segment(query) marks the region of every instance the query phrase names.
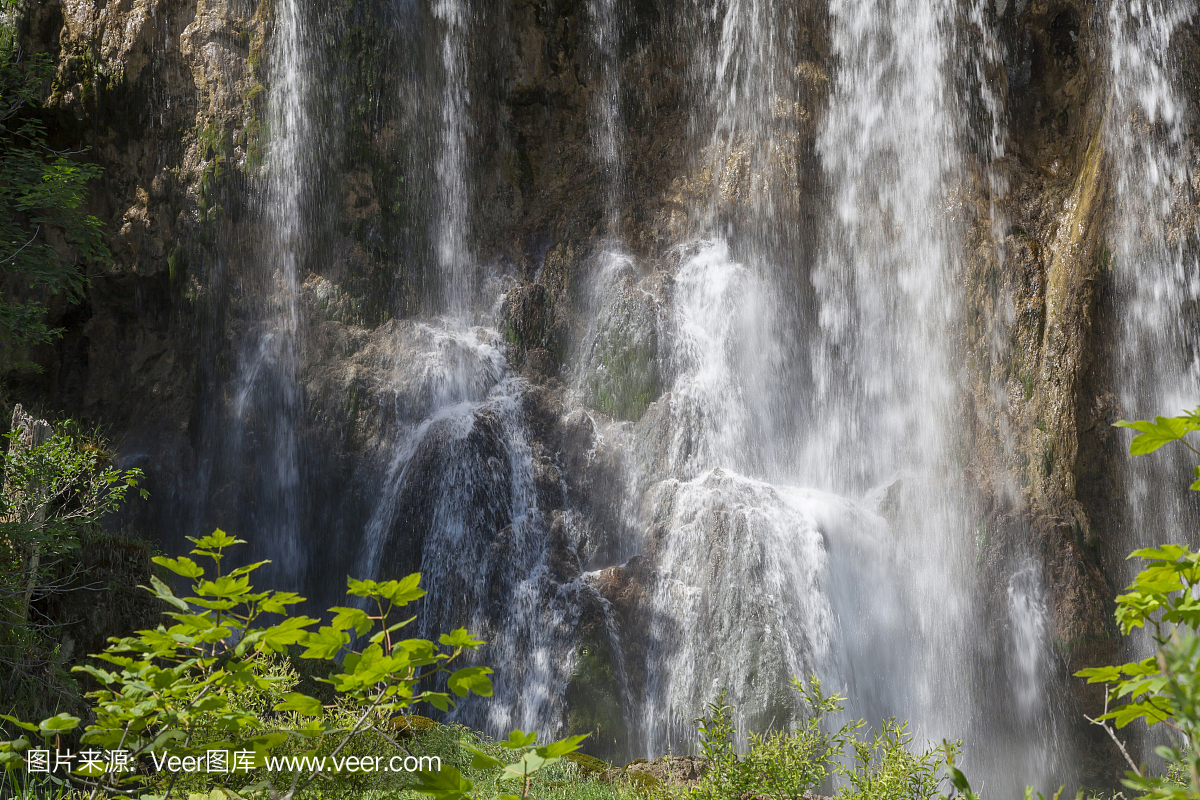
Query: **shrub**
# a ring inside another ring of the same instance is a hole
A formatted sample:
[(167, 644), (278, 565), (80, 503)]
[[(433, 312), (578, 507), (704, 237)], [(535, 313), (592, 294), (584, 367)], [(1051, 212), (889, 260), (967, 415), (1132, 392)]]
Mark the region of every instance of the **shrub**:
[(87, 281), (80, 264), (109, 262), (110, 255), (101, 235), (101, 221), (86, 212), (87, 183), (101, 175), (99, 166), (70, 160), (74, 153), (49, 147), (45, 125), (36, 115), (39, 104), (54, 75), (54, 65), (46, 55), (27, 55), (16, 45), (9, 0), (0, 3), (0, 374), (10, 369), (37, 370), (36, 366), (18, 355), (29, 345), (48, 341), (61, 332), (46, 326), (47, 296), (61, 293), (70, 301), (80, 300)]
[(827, 718), (843, 710), (844, 697), (824, 694), (815, 676), (806, 683), (794, 678), (791, 685), (800, 695), (809, 715), (790, 730), (748, 734), (748, 751), (739, 757), (734, 746), (736, 731), (731, 721), (733, 709), (725, 703), (724, 693), (707, 706), (707, 714), (696, 721), (702, 752), (709, 766), (689, 794), (698, 800), (744, 800), (749, 797), (776, 800), (799, 800), (831, 780), (838, 779), (845, 785), (839, 795), (852, 800), (928, 800), (938, 794), (949, 774), (958, 745), (953, 743), (913, 753), (912, 738), (905, 724), (886, 719), (866, 737), (859, 734), (866, 726), (862, 720), (848, 722), (831, 732), (826, 731)]
[[(1145, 566), (1123, 594), (1117, 596), (1116, 620), (1123, 635), (1139, 628), (1148, 632), (1155, 653), (1141, 660), (1121, 665), (1086, 669), (1075, 674), (1093, 683), (1107, 684), (1106, 712), (1091, 721), (1104, 727), (1131, 767), (1122, 783), (1146, 797), (1176, 800), (1200, 797), (1200, 637), (1200, 555), (1181, 545), (1174, 544), (1137, 550), (1129, 556), (1145, 560)], [(1151, 726), (1164, 725), (1175, 731), (1179, 745), (1157, 747), (1155, 752), (1167, 762), (1166, 776), (1149, 775), (1135, 763), (1109, 723), (1119, 729), (1139, 719)], [(1120, 422), (1115, 424), (1139, 431), (1129, 447), (1132, 455), (1151, 453), (1170, 442), (1180, 442), (1198, 456), (1200, 452), (1183, 438), (1200, 428), (1200, 408), (1179, 416), (1148, 421)], [(1200, 491), (1200, 465), (1190, 489)]]
[[(113, 641), (97, 658), (103, 663), (76, 668), (92, 676), (102, 687), (90, 693), (95, 719), (84, 727), (78, 741), (85, 748), (70, 766), (69, 779), (79, 787), (123, 793), (151, 790), (168, 795), (189, 782), (179, 772), (165, 773), (149, 770), (150, 757), (204, 758), (209, 751), (246, 752), (246, 768), (262, 769), (269, 755), (284, 748), (303, 756), (338, 755), (373, 738), (403, 748), (387, 735), (386, 721), (420, 702), (446, 711), (456, 696), (491, 695), (490, 668), (475, 665), (451, 671), (449, 665), (483, 643), (461, 629), (442, 635), (437, 642), (402, 638), (403, 629), (415, 618), (397, 618), (400, 609), (423, 596), (418, 575), (386, 582), (348, 580), (348, 592), (360, 605), (332, 608), (329, 626), (306, 616), (287, 616), (288, 608), (304, 600), (292, 592), (254, 591), (249, 578), (264, 562), (227, 570), (227, 549), (243, 542), (220, 531), (194, 541), (192, 555), (212, 562), (211, 573), (191, 558), (154, 558), (159, 565), (192, 581), (192, 596), (181, 598), (155, 576), (150, 590), (173, 609), (167, 613), (173, 624)], [(56, 744), (80, 727), (80, 719), (61, 713), (34, 725), (6, 715), (2, 717), (27, 733), (0, 745), (0, 763), (10, 770), (30, 767), (33, 756), (32, 736)], [(331, 707), (294, 689), (297, 677), (282, 656), (294, 645), (302, 646), (301, 658), (341, 662), (326, 680), (337, 692), (338, 702)], [(289, 798), (315, 781), (315, 771), (302, 769), (290, 775), (280, 796)], [(430, 784), (471, 786), (452, 768), (428, 777)], [(438, 673), (444, 673), (446, 692), (427, 688)], [(233, 785), (256, 775), (247, 769), (224, 780)], [(104, 760), (80, 767), (87, 752), (104, 754)], [(520, 734), (520, 747), (532, 746), (536, 736)], [(546, 746), (573, 749), (577, 741)], [(276, 614), (283, 617), (271, 625), (263, 621)], [(280, 775), (262, 775), (268, 786)], [(116, 763), (108, 754), (125, 753)]]
[(99, 520), (122, 504), (129, 490), (138, 488), (141, 470), (118, 470), (111, 464), (103, 437), (69, 420), (53, 425), (31, 418), (17, 405), (13, 417), (13, 430), (5, 436), (7, 447), (0, 457), (0, 572), (0, 702), (8, 710), (13, 704), (40, 712), (73, 692), (72, 683), (55, 651), (60, 640), (58, 620), (45, 616), (43, 607), (84, 586), (85, 580), (79, 561), (81, 537), (95, 537)]

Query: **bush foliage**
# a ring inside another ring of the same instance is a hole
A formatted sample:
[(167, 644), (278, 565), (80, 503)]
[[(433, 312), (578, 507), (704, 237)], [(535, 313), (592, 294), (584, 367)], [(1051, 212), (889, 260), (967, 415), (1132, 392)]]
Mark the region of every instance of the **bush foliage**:
[(28, 345), (47, 341), (61, 332), (46, 325), (47, 297), (62, 293), (69, 301), (81, 298), (86, 281), (85, 264), (108, 262), (110, 255), (101, 233), (102, 222), (86, 210), (87, 184), (101, 173), (100, 167), (72, 159), (80, 152), (53, 148), (48, 142), (46, 126), (39, 115), (41, 101), (53, 78), (55, 68), (47, 56), (25, 54), (17, 44), (9, 16), (12, 2), (0, 2), (0, 370), (33, 367), (29, 362), (18, 362), (15, 355)]
[[(1200, 554), (1180, 544), (1135, 550), (1128, 558), (1142, 559), (1146, 564), (1123, 594), (1117, 596), (1116, 621), (1123, 635), (1142, 628), (1147, 633), (1154, 652), (1145, 658), (1121, 665), (1085, 669), (1075, 674), (1093, 683), (1104, 683), (1108, 688), (1105, 712), (1092, 722), (1103, 725), (1131, 766), (1122, 783), (1143, 797), (1170, 800), (1200, 797), (1200, 636)], [(1158, 417), (1153, 421), (1121, 421), (1115, 424), (1138, 431), (1129, 448), (1132, 455), (1146, 455), (1176, 441), (1200, 456), (1200, 452), (1184, 437), (1200, 429), (1200, 408), (1174, 417)], [(1166, 775), (1151, 775), (1131, 757), (1108, 723), (1120, 729), (1136, 721), (1172, 728), (1177, 744), (1157, 747), (1155, 752), (1167, 763)], [(1200, 491), (1200, 466), (1195, 467), (1191, 489)]]

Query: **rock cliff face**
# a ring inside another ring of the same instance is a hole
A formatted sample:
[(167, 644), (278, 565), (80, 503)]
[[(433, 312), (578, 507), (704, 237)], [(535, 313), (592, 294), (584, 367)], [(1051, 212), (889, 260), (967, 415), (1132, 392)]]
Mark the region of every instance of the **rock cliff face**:
[[(652, 405), (662, 390), (654, 321), (669, 301), (673, 247), (701, 224), (694, 212), (716, 195), (731, 227), (756, 225), (755, 192), (771, 192), (800, 264), (826, 201), (814, 144), (832, 69), (823, 9), (804, 4), (787, 89), (794, 102), (778, 110), (782, 139), (768, 174), (755, 169), (751, 146), (727, 141), (726, 166), (717, 177), (695, 118), (701, 90), (677, 35), (674, 4), (638, 0), (620, 22), (621, 43), (615, 57), (624, 127), (619, 213), (612, 222), (612, 175), (595, 153), (593, 130), (602, 54), (590, 32), (592, 7), (580, 1), (480, 3), (470, 25), (477, 35), (470, 97), (471, 250), (504, 280), (507, 359), (532, 387), (523, 398), (541, 510), (560, 527), (557, 568), (565, 581), (600, 566), (599, 589), (624, 632), (643, 630), (653, 562), (618, 551), (620, 457), (602, 437), (596, 419), (646, 420), (638, 429), (654, 436)], [(173, 542), (185, 513), (215, 525), (246, 489), (247, 475), (207, 463), (228, 411), (217, 412), (260, 289), (253, 274), (263, 253), (265, 113), (275, 21), (271, 0), (47, 0), (27, 5), (23, 40), (57, 59), (58, 75), (44, 108), (59, 142), (89, 146), (85, 156), (106, 168), (92, 206), (105, 223), (114, 263), (94, 266), (86, 304), (58, 310), (65, 337), (36, 354), (44, 372), (6, 377), (13, 397), (108, 424), (125, 460), (148, 470), (153, 499), (133, 511), (132, 521), (149, 535)], [(1106, 249), (1112, 171), (1102, 143), (1108, 109), (1097, 9), (1076, 0), (1034, 0), (988, 8), (1002, 34), (1003, 66), (987, 78), (997, 89), (1009, 133), (1002, 159), (976, 157), (958, 189), (953, 213), (965, 234), (963, 352), (968, 391), (960, 447), (980, 525), (980, 581), (1002, 609), (1005, 576), (1029, 548), (1041, 554), (1056, 646), (1065, 672), (1110, 659), (1117, 650), (1110, 619), (1123, 521), (1119, 463), (1124, 445), (1109, 427), (1120, 415), (1111, 384), (1114, 283)], [(353, 489), (355, 471), (379, 464), (380, 432), (400, 413), (424, 417), (421, 375), (396, 377), (391, 370), (430, 333), (413, 320), (444, 303), (429, 265), (435, 245), (425, 220), (435, 181), (430, 165), (436, 122), (404, 99), (420, 90), (422, 66), (437, 45), (421, 36), (421, 10), (409, 5), (336, 0), (312, 14), (318, 135), (315, 188), (305, 200), (312, 221), (302, 272), (301, 382), (311, 427), (302, 434), (326, 475), (318, 505)], [(581, 276), (613, 235), (652, 273), (625, 276), (597, 359), (618, 366), (585, 387), (591, 412), (565, 407), (570, 362), (595, 320)], [(578, 722), (618, 739), (619, 722), (599, 698), (623, 680), (637, 686), (645, 667), (638, 635), (628, 635), (620, 676), (599, 613), (584, 628), (590, 644), (568, 694)], [(333, 537), (363, 527), (369, 512), (350, 508), (326, 513)], [(1196, 64), (1196, 33), (1187, 27), (1177, 41), (1181, 63)], [(422, 544), (414, 540), (394, 569), (416, 569)], [(325, 553), (330, 573), (352, 568), (353, 556)], [(414, 507), (402, 515), (414, 535), (429, 511)], [(586, 534), (568, 533), (571, 509), (584, 510)], [(210, 498), (197, 506), (191, 500), (206, 469)], [(796, 302), (807, 302), (798, 272)]]

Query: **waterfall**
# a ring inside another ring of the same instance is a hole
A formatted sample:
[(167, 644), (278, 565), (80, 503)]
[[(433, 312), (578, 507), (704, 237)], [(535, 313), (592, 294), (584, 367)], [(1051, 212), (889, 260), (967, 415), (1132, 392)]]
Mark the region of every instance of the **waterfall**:
[[(300, 293), (301, 269), (310, 246), (308, 196), (314, 182), (317, 133), (310, 120), (313, 80), (304, 16), (296, 0), (284, 0), (277, 5), (272, 50), (266, 66), (270, 87), (266, 110), (266, 128), (271, 132), (262, 169), (258, 173), (261, 238), (249, 246), (243, 265), (229, 278), (232, 285), (226, 308), (234, 320), (228, 344), (233, 375), (225, 375), (225, 354), (218, 353), (212, 366), (215, 384), (202, 420), (203, 455), (195, 501), (199, 506), (183, 520), (183, 528), (195, 537), (220, 526), (250, 541), (251, 557), (270, 560), (262, 575), (273, 585), (295, 587), (307, 580), (307, 557), (302, 510), (304, 454), (300, 430), (305, 412), (300, 377), (302, 343)], [(220, 162), (225, 156), (209, 151), (214, 170), (230, 168)], [(206, 212), (212, 225), (225, 210), (217, 204)], [(218, 271), (230, 268), (225, 256), (218, 251)]]
[(472, 301), (473, 273), (467, 235), (470, 222), (468, 213), (469, 191), (467, 180), (467, 138), (469, 133), (466, 37), (469, 23), (469, 6), (461, 0), (437, 0), (434, 5), (434, 15), (444, 28), (441, 50), (443, 73), (443, 89), (440, 99), (442, 124), (436, 162), (438, 213), (435, 218), (437, 254), (446, 306), (454, 314), (462, 315)]
[[(1103, 257), (1112, 271), (1118, 305), (1114, 380), (1121, 418), (1133, 420), (1175, 415), (1200, 403), (1199, 334), (1192, 309), (1200, 296), (1200, 266), (1196, 258), (1199, 231), (1181, 210), (1194, 190), (1188, 135), (1192, 125), (1179, 85), (1179, 67), (1172, 52), (1172, 38), (1197, 15), (1194, 2), (1114, 3), (1108, 6), (1110, 100), (1103, 134), (1113, 182), (1109, 249)], [(1193, 465), (1184, 451), (1171, 448), (1125, 461), (1125, 438), (1121, 437), (1121, 463), (1126, 502), (1122, 527), (1112, 553), (1115, 562), (1137, 548), (1172, 542), (1196, 547), (1197, 505), (1185, 491)], [(1153, 649), (1144, 632), (1136, 632), (1126, 644), (1129, 658), (1142, 658)], [(1125, 562), (1117, 567), (1115, 582), (1123, 586), (1133, 578), (1138, 562)], [(1166, 744), (1161, 735), (1142, 731), (1142, 747), (1148, 758), (1156, 744)]]
[[(798, 711), (785, 689), (788, 676), (815, 673), (851, 698), (850, 713), (874, 720), (895, 715), (911, 720), (923, 743), (963, 737), (974, 773), (1002, 795), (1031, 782), (1069, 778), (1069, 751), (1054, 733), (1062, 711), (1052, 693), (1045, 606), (1035, 568), (1025, 565), (1010, 577), (1006, 682), (989, 684), (981, 591), (976, 584), (975, 523), (956, 464), (965, 441), (958, 345), (962, 232), (953, 225), (956, 186), (963, 178), (961, 104), (990, 107), (995, 126), (1001, 116), (995, 95), (961, 98), (948, 73), (961, 65), (953, 32), (961, 22), (956, 4), (926, 0), (884, 4), (838, 0), (830, 4), (831, 45), (837, 66), (816, 144), (831, 209), (810, 265), (791, 263), (788, 207), (802, 168), (785, 146), (806, 121), (793, 113), (797, 81), (794, 10), (777, 5), (731, 0), (696, 10), (714, 21), (712, 50), (698, 49), (693, 69), (706, 75), (707, 105), (693, 114), (712, 185), (696, 210), (698, 237), (675, 246), (659, 268), (614, 251), (599, 260), (592, 281), (600, 308), (583, 345), (574, 383), (581, 401), (635, 421), (614, 424), (605, 432), (629, 457), (625, 529), (636, 532), (635, 550), (655, 564), (638, 742), (651, 754), (689, 740), (691, 719), (722, 689), (752, 729), (783, 723)], [(787, 307), (797, 275), (812, 282), (812, 310)], [(644, 408), (618, 393), (630, 383), (662, 395)], [(994, 128), (985, 135), (994, 155), (1002, 153), (1003, 134)]]
[(306, 246), (303, 196), (311, 179), (312, 154), (307, 151), (314, 139), (306, 105), (310, 98), (310, 75), (300, 9), (295, 0), (286, 0), (278, 6), (277, 42), (272, 64), (278, 83), (270, 105), (270, 124), (274, 133), (268, 164), (268, 223), (273, 236), (272, 249), (276, 256), (271, 266), (267, 324), (270, 332), (265, 332), (252, 368), (244, 371), (234, 410), (240, 420), (257, 377), (271, 381), (276, 395), (270, 414), (272, 421), (264, 438), (271, 443), (271, 463), (259, 473), (265, 478), (261, 495), (269, 512), (260, 522), (266, 548), (275, 562), (276, 579), (295, 585), (303, 579), (299, 506), (301, 486), (297, 427), (302, 413), (302, 396), (298, 381), (300, 263)]
[(593, 136), (597, 159), (602, 166), (607, 187), (606, 210), (608, 217), (607, 224), (610, 234), (619, 230), (623, 174), (623, 161), (621, 157), (623, 138), (620, 103), (619, 63), (620, 23), (616, 0), (589, 0), (588, 8), (592, 21), (592, 42), (595, 53), (593, 57), (595, 74), (592, 79), (596, 87), (592, 100), (591, 114), (595, 122)]
[[(995, 198), (1003, 196), (1004, 100), (985, 75), (1001, 59), (987, 2), (830, 0), (811, 9), (764, 0), (685, 0), (649, 26), (618, 0), (589, 0), (564, 27), (585, 68), (556, 75), (559, 96), (521, 95), (530, 105), (587, 107), (579, 194), (601, 198), (601, 213), (559, 228), (553, 214), (537, 216), (501, 247), (511, 216), (479, 209), (487, 184), (513, 165), (487, 151), (511, 145), (512, 116), (489, 119), (489, 92), (518, 92), (509, 71), (549, 69), (551, 44), (536, 41), (518, 67), (478, 57), (508, 11), (465, 0), (404, 5), (408, 73), (390, 102), (404, 107), (388, 136), (403, 140), (405, 220), (404, 243), (429, 238), (381, 265), (436, 275), (434, 290), (393, 303), (382, 321), (339, 328), (351, 391), (369, 384), (369, 440), (346, 447), (342, 503), (362, 509), (335, 532), (311, 532), (308, 460), (301, 433), (327, 423), (306, 407), (307, 374), (329, 363), (307, 353), (304, 278), (315, 267), (312, 201), (319, 124), (310, 118), (315, 41), (295, 0), (280, 0), (272, 48), (262, 252), (236, 329), (235, 376), (222, 386), (233, 427), (210, 426), (209, 456), (234, 462), (233, 478), (251, 477), (231, 505), (277, 565), (272, 581), (311, 584), (305, 560), (386, 580), (419, 570), (429, 593), (417, 610), (420, 636), (463, 625), (490, 642), (478, 660), (496, 668), (494, 699), (467, 699), (448, 717), (499, 736), (514, 727), (555, 735), (573, 725), (571, 697), (599, 661), (623, 735), (607, 754), (634, 757), (695, 746), (693, 719), (724, 689), (747, 729), (783, 728), (801, 712), (787, 680), (814, 674), (850, 699), (847, 717), (910, 719), (921, 745), (962, 737), (967, 770), (993, 794), (1016, 794), (1026, 784), (1073, 780), (1051, 632), (1051, 590), (1036, 552), (1017, 553), (987, 607), (979, 564), (986, 548), (961, 465), (967, 462), (964, 259), (968, 175), (984, 175)], [(1125, 416), (1147, 416), (1195, 401), (1194, 337), (1184, 322), (1185, 305), (1200, 297), (1200, 275), (1172, 215), (1191, 174), (1168, 48), (1172, 31), (1192, 17), (1191, 5), (1113, 3), (1108, 16), (1112, 96), (1104, 142), (1113, 165), (1117, 225), (1110, 256), (1124, 302), (1117, 360)], [(649, 27), (677, 47), (688, 87), (685, 166), (670, 201), (685, 221), (635, 241), (621, 241), (643, 199), (632, 149), (646, 120), (623, 76)], [(533, 287), (574, 317), (551, 376), (525, 365), (513, 303)], [(1181, 537), (1191, 519), (1149, 463), (1129, 470), (1131, 513)], [(360, 424), (357, 392), (347, 402), (345, 430)], [(1005, 224), (994, 207), (989, 222), (997, 240)], [(206, 501), (223, 503), (215, 476)]]
[[(429, 215), (440, 291), (440, 315), (386, 325), (383, 349), (391, 366), (384, 395), (390, 398), (388, 437), (378, 446), (373, 508), (363, 531), (356, 563), (358, 572), (383, 578), (419, 569), (429, 593), (418, 609), (420, 635), (432, 639), (454, 627), (464, 626), (488, 642), (479, 660), (496, 668), (492, 699), (466, 698), (448, 718), (503, 738), (515, 727), (552, 737), (564, 722), (564, 690), (575, 668), (578, 623), (584, 606), (603, 602), (581, 574), (562, 575), (563, 566), (551, 560), (549, 544), (559, 523), (545, 512), (525, 419), (526, 382), (510, 370), (506, 341), (497, 329), (511, 278), (476, 260), (470, 244), (471, 156), (472, 118), (469, 53), (477, 31), (471, 5), (459, 0), (437, 0), (431, 20), (441, 37), (437, 60), (421, 101), (438, 110), (432, 145), (435, 210)], [(567, 572), (579, 573), (579, 556), (569, 551)]]
[[(894, 686), (905, 716), (929, 735), (964, 737), (977, 705), (971, 672), (972, 622), (978, 615), (971, 579), (972, 548), (961, 477), (953, 470), (957, 404), (962, 390), (954, 367), (957, 314), (962, 302), (956, 288), (958, 239), (949, 222), (949, 190), (961, 168), (956, 136), (956, 105), (946, 72), (954, 51), (947, 33), (955, 23), (955, 4), (930, 0), (902, 0), (882, 6), (857, 0), (831, 2), (832, 44), (841, 60), (818, 145), (833, 194), (825, 245), (813, 277), (819, 300), (814, 355), (815, 428), (809, 442), (805, 468), (820, 484), (859, 494), (893, 481), (892, 526), (913, 558), (909, 579), (915, 587), (938, 587), (936, 594), (917, 593), (918, 650), (925, 649), (929, 659), (911, 687)], [(890, 647), (898, 644), (895, 637), (884, 635)]]
[[(1197, 230), (1179, 214), (1178, 204), (1191, 193), (1192, 173), (1186, 138), (1190, 123), (1177, 84), (1177, 67), (1172, 57), (1171, 38), (1198, 11), (1192, 2), (1113, 3), (1108, 7), (1110, 101), (1104, 134), (1107, 154), (1112, 159), (1113, 195), (1111, 250), (1104, 257), (1111, 263), (1119, 299), (1115, 378), (1121, 417), (1134, 420), (1174, 414), (1197, 405), (1200, 363), (1197, 359), (1197, 331), (1188, 309), (1200, 296), (1200, 267), (1196, 260)], [(1133, 460), (1124, 473), (1128, 506), (1124, 551), (1169, 541), (1194, 542), (1195, 508), (1178, 489), (1191, 469), (1181, 453), (1167, 451)]]
[(818, 144), (833, 192), (827, 244), (814, 278), (820, 298), (816, 382), (817, 405), (832, 424), (820, 426), (825, 435), (808, 460), (828, 473), (820, 478), (838, 486), (874, 485), (903, 467), (930, 479), (953, 445), (946, 436), (958, 388), (951, 366), (950, 335), (956, 320), (954, 233), (947, 228), (947, 188), (959, 168), (953, 102), (943, 69), (951, 54), (944, 30), (952, 24), (954, 5), (927, 0), (878, 4), (836, 0), (831, 5), (834, 47), (843, 61), (833, 86), (826, 122)]

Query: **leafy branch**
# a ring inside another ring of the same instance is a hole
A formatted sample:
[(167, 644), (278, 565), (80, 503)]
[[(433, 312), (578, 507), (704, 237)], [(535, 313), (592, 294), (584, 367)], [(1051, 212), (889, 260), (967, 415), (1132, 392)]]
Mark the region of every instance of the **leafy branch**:
[[(1144, 566), (1123, 594), (1118, 595), (1115, 619), (1122, 634), (1129, 635), (1136, 629), (1145, 630), (1154, 646), (1154, 654), (1136, 662), (1081, 670), (1075, 675), (1106, 686), (1104, 713), (1087, 720), (1104, 728), (1131, 768), (1122, 783), (1149, 798), (1178, 800), (1200, 796), (1200, 637), (1200, 554), (1176, 543), (1134, 551), (1129, 557), (1143, 559)], [(1169, 763), (1182, 768), (1191, 786), (1160, 776), (1149, 775), (1136, 764), (1114, 731), (1140, 720), (1151, 726), (1164, 725), (1176, 731), (1183, 747), (1159, 747), (1154, 751)], [(1130, 443), (1131, 455), (1145, 455), (1175, 441), (1200, 457), (1200, 451), (1184, 437), (1200, 429), (1200, 408), (1172, 417), (1157, 416), (1154, 421), (1120, 421), (1114, 424), (1139, 432)], [(1200, 491), (1200, 466), (1195, 467), (1191, 490)]]

